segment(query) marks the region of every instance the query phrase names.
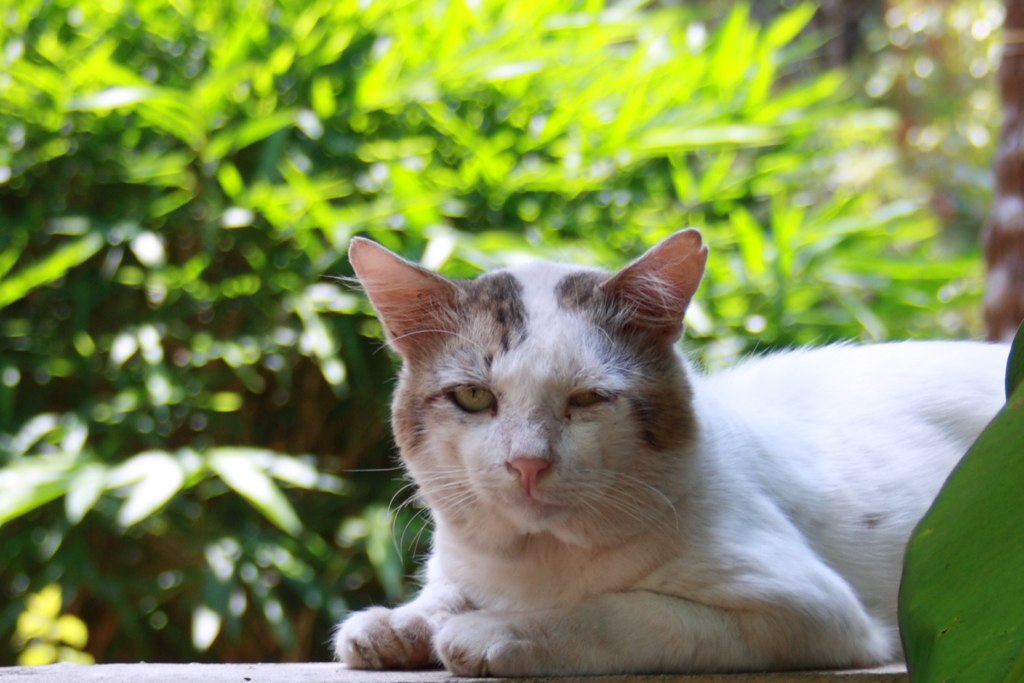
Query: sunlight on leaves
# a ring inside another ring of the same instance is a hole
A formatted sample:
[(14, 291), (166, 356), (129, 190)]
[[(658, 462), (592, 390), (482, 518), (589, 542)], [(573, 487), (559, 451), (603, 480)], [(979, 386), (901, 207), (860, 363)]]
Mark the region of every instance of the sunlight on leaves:
[(138, 454), (109, 475), (109, 485), (129, 485), (128, 494), (117, 515), (117, 521), (120, 526), (127, 528), (149, 517), (178, 493), (185, 481), (185, 474), (179, 463), (171, 454), (161, 451), (151, 451)]
[(92, 464), (84, 467), (73, 474), (68, 485), (68, 491), (64, 501), (66, 517), (71, 524), (77, 524), (94, 506), (99, 499), (106, 486), (106, 466), (99, 464)]
[(257, 456), (262, 452), (243, 448), (220, 448), (210, 452), (209, 466), (227, 485), (247, 500), (269, 520), (281, 529), (293, 535), (297, 534), (302, 528), (302, 524), (289, 501), (262, 468), (254, 462), (253, 455)]
[(192, 644), (198, 652), (206, 652), (220, 633), (222, 622), (221, 614), (204, 605), (199, 605), (193, 610), (192, 619)]

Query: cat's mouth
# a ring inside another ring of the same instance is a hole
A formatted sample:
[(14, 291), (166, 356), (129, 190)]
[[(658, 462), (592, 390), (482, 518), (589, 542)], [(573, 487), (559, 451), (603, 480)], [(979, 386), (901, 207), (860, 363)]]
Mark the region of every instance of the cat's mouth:
[(570, 507), (563, 502), (552, 500), (551, 496), (545, 492), (535, 490), (528, 492), (520, 488), (503, 491), (499, 498), (501, 506), (510, 514), (518, 519), (528, 522), (531, 526), (542, 524), (545, 529), (534, 528), (530, 531), (544, 530), (565, 519), (570, 514)]

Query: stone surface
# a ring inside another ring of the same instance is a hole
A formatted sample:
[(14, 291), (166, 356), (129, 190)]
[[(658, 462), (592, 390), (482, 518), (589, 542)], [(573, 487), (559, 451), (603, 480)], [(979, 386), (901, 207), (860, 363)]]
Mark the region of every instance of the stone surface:
[[(0, 683), (164, 683), (219, 682), (228, 683), (313, 683), (324, 682), (355, 683), (456, 683), (475, 679), (458, 679), (440, 671), (390, 672), (351, 671), (338, 664), (324, 663), (274, 664), (170, 664), (139, 663), (134, 664), (73, 665), (61, 664), (38, 667), (20, 667), (0, 668)], [(582, 678), (538, 679), (505, 679), (516, 683), (539, 683), (545, 679), (565, 683), (782, 683), (789, 680), (804, 683), (909, 683), (909, 678), (903, 665), (895, 665), (869, 670), (818, 672), (752, 673), (737, 674), (642, 676), (605, 676)], [(496, 683), (502, 679), (476, 679)]]

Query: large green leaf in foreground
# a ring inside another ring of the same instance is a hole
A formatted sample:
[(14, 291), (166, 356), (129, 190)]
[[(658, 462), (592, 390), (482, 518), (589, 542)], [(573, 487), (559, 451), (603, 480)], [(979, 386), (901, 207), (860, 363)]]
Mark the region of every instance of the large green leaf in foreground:
[(1008, 403), (983, 433), (948, 480), (935, 503), (917, 527), (908, 546), (900, 598), (900, 625), (910, 672), (914, 683), (936, 681), (1004, 682), (1024, 680), (1024, 382), (1024, 326), (1015, 339), (1007, 374)]

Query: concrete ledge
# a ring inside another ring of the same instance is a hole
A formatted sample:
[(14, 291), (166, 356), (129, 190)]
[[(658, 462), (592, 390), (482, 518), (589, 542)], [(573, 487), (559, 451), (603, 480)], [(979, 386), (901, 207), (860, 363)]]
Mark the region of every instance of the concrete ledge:
[[(455, 683), (462, 681), (477, 681), (495, 683), (503, 679), (460, 679), (441, 671), (391, 672), (372, 672), (348, 670), (343, 665), (328, 663), (271, 664), (162, 664), (139, 663), (90, 665), (58, 664), (46, 666), (0, 668), (0, 682), (5, 683), (164, 683), (207, 683), (211, 682), (238, 683)], [(862, 670), (688, 675), (571, 677), (555, 679), (504, 679), (510, 683), (539, 683), (544, 680), (555, 680), (561, 683), (780, 683), (787, 681), (806, 683), (910, 683), (904, 665), (893, 665), (874, 669)]]

